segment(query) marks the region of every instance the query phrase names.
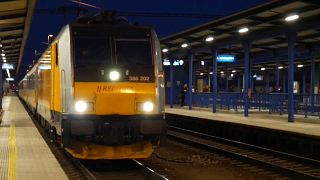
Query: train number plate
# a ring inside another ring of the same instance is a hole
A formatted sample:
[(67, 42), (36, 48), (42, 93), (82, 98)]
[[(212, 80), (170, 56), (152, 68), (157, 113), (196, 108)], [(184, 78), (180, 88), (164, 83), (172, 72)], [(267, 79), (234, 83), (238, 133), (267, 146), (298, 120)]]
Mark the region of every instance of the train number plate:
[(148, 76), (129, 76), (129, 81), (150, 81), (150, 77)]

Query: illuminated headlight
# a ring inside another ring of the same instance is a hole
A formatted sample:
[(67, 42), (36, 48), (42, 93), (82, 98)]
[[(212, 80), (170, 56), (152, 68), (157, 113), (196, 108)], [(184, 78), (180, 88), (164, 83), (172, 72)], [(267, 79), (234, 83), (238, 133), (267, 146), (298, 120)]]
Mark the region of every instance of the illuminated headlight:
[(119, 79), (120, 75), (118, 71), (111, 71), (109, 75), (109, 78), (113, 81), (117, 81)]
[(75, 110), (80, 113), (85, 112), (88, 108), (88, 104), (86, 102), (82, 101), (77, 101), (75, 104)]
[(143, 105), (143, 109), (145, 112), (149, 112), (153, 111), (154, 106), (152, 102), (145, 102)]

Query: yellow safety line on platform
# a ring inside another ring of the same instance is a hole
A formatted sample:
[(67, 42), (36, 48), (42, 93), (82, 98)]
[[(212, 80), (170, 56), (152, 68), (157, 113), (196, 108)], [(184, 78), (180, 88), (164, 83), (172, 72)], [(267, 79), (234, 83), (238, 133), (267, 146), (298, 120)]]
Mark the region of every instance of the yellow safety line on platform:
[(16, 144), (16, 136), (15, 125), (11, 125), (10, 128), (9, 145), (9, 155), (8, 166), (8, 170), (7, 179), (10, 180), (16, 180), (16, 161), (17, 157)]

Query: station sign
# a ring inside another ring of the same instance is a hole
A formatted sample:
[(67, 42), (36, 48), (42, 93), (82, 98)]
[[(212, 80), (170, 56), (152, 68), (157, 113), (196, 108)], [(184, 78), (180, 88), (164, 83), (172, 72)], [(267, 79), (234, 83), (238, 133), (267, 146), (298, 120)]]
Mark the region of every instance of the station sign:
[(2, 65), (2, 69), (7, 69), (11, 70), (14, 69), (14, 65), (11, 63), (3, 63)]
[[(185, 63), (184, 62), (183, 60), (174, 60), (173, 66), (181, 66)], [(170, 66), (170, 60), (168, 59), (164, 59), (163, 64), (165, 66)]]
[(217, 55), (217, 59), (216, 57), (217, 62), (230, 63), (234, 63), (235, 61), (235, 55), (229, 54), (221, 54)]

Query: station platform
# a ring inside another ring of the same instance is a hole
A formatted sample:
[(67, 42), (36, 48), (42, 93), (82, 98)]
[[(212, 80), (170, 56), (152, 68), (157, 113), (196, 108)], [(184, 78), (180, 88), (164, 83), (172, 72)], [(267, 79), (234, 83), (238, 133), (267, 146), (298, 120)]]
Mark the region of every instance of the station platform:
[(296, 134), (305, 135), (311, 137), (320, 138), (320, 120), (318, 116), (309, 116), (306, 118), (302, 115), (295, 115), (295, 123), (288, 122), (287, 118), (287, 114), (281, 114), (283, 115), (275, 114), (268, 114), (268, 111), (261, 111), (249, 110), (249, 117), (243, 117), (243, 111), (226, 110), (222, 110), (212, 113), (212, 108), (201, 108), (193, 107), (193, 110), (188, 110), (188, 106), (182, 107), (175, 107), (171, 108), (167, 105), (165, 109), (166, 114), (169, 114), (185, 116), (203, 119), (215, 121), (219, 122), (223, 122), (244, 125), (262, 128), (282, 131)]
[(48, 180), (53, 179), (68, 179), (60, 165), (33, 123), (17, 96), (3, 96), (3, 107), (2, 120), (0, 128), (0, 179), (22, 179), (26, 180), (44, 179)]

